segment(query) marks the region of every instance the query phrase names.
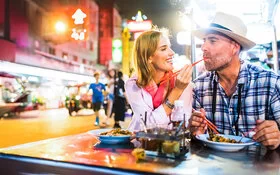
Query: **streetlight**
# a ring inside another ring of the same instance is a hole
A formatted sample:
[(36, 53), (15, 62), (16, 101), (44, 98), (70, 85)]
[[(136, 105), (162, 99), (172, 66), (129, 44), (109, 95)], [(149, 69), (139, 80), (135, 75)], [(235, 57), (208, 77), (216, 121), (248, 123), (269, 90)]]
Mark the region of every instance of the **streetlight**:
[(67, 26), (64, 22), (60, 21), (57, 21), (55, 25), (55, 30), (59, 33), (64, 33), (66, 30)]
[(75, 39), (76, 40), (85, 40), (87, 31), (85, 27), (85, 21), (84, 21), (87, 16), (85, 13), (83, 13), (81, 9), (77, 9), (73, 15), (71, 16), (73, 20), (73, 25), (72, 22), (71, 24), (69, 20), (66, 22), (62, 20), (58, 20), (54, 25), (54, 31), (51, 33), (44, 34), (44, 37), (49, 38), (54, 41), (55, 40), (59, 40), (62, 38), (67, 39), (67, 41), (70, 37)]

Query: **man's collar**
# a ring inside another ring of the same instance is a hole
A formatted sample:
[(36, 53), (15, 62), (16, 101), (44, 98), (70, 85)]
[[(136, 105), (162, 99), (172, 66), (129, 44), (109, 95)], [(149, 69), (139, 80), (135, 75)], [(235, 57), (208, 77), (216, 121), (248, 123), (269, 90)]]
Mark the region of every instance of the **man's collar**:
[(248, 76), (247, 65), (246, 61), (242, 60), (240, 60), (241, 65), (238, 77), (238, 84), (245, 84), (247, 82)]

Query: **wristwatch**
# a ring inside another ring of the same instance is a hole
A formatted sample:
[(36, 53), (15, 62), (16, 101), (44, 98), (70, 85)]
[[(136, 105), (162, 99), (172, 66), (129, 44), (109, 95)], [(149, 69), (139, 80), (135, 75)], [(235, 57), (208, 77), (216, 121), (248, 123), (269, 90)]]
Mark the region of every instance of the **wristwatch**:
[(165, 104), (166, 104), (168, 108), (173, 109), (174, 108), (174, 104), (171, 103), (168, 99), (167, 97), (164, 103)]

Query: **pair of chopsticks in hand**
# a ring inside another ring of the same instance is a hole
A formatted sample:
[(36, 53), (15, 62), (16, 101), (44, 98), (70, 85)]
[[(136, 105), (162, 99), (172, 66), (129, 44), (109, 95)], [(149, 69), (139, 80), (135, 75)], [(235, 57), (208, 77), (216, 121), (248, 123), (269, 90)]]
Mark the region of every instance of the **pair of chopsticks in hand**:
[[(181, 70), (182, 69), (179, 70), (175, 72), (170, 76), (164, 79), (160, 82), (160, 85), (168, 81), (178, 75)], [(198, 63), (204, 60), (204, 58), (202, 59), (197, 61), (193, 63), (192, 62), (192, 67), (196, 65)]]
[(219, 133), (217, 129), (217, 126), (215, 125), (205, 117), (204, 119), (206, 120), (206, 124), (210, 130), (211, 129), (215, 134), (219, 134)]
[[(215, 125), (205, 117), (203, 118), (206, 120), (206, 124), (210, 130), (212, 130), (215, 134), (219, 134), (218, 129), (217, 131), (217, 126)], [(254, 128), (253, 128), (246, 132), (241, 132), (243, 136), (248, 137), (250, 137), (250, 132), (254, 132), (256, 128), (255, 126)], [(239, 143), (241, 141), (240, 139)]]

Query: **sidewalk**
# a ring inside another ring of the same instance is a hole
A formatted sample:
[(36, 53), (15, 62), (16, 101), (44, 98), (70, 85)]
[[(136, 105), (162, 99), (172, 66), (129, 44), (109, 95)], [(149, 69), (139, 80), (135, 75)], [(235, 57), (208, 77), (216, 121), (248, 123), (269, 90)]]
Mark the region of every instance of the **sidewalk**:
[[(21, 144), (51, 138), (81, 133), (100, 128), (99, 126), (94, 126), (95, 117), (94, 115), (82, 116), (69, 116), (66, 108), (62, 108), (60, 109), (56, 109), (28, 111), (20, 113), (18, 117), (4, 118), (0, 120), (0, 148)], [(128, 125), (132, 117), (126, 117), (125, 122), (121, 123), (121, 126), (125, 129)], [(113, 118), (109, 118), (110, 125), (105, 128), (111, 128), (114, 124)]]

